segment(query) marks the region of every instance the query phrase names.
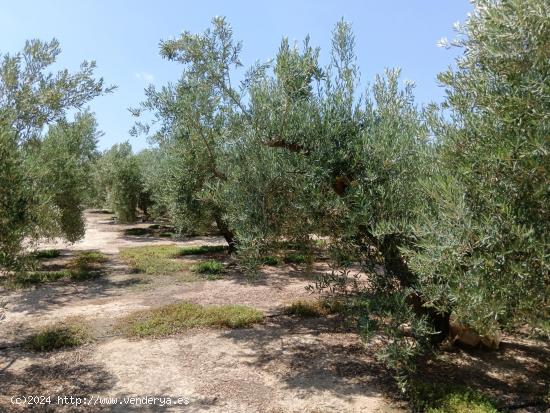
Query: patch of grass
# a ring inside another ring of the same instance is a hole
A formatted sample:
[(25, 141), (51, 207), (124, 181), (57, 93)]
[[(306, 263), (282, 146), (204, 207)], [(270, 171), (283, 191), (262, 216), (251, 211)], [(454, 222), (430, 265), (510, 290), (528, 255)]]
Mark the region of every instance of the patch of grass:
[(7, 288), (12, 289), (28, 287), (34, 285), (56, 281), (65, 278), (70, 278), (72, 274), (70, 270), (61, 270), (57, 271), (35, 271), (18, 273), (6, 280), (4, 284)]
[(86, 251), (79, 253), (71, 260), (67, 266), (71, 273), (70, 278), (77, 281), (81, 281), (97, 277), (100, 273), (100, 264), (104, 263), (107, 259), (100, 251)]
[(70, 266), (77, 268), (83, 268), (88, 267), (105, 262), (107, 259), (101, 252), (97, 251), (85, 251), (77, 254), (71, 261)]
[(343, 313), (346, 308), (345, 304), (340, 300), (333, 299), (329, 300), (298, 300), (293, 302), (284, 309), (285, 314), (289, 315), (293, 315), (301, 317), (320, 317), (338, 313)]
[(172, 232), (160, 232), (158, 235), (159, 237), (164, 238), (170, 238), (175, 236), (176, 235)]
[(263, 264), (266, 265), (271, 266), (275, 266), (279, 264), (280, 263), (280, 259), (278, 257), (274, 256), (267, 256), (263, 258)]
[(133, 236), (142, 236), (150, 234), (152, 232), (147, 228), (129, 228), (124, 230), (124, 234), (126, 235)]
[(161, 246), (148, 246), (125, 248), (120, 250), (120, 257), (137, 272), (141, 272), (152, 275), (156, 275), (173, 273), (181, 271), (185, 268), (184, 264), (175, 260), (180, 254), (181, 248), (174, 245), (163, 245)]
[[(185, 269), (187, 265), (175, 259), (182, 256), (195, 255), (224, 251), (227, 247), (220, 245), (208, 246), (210, 245), (186, 247), (182, 248), (174, 245), (165, 245), (161, 246), (149, 246), (126, 248), (121, 250), (120, 254), (121, 258), (135, 270), (141, 272), (148, 274), (166, 274), (179, 272)], [(195, 272), (203, 274), (217, 275), (222, 273), (223, 265), (215, 260), (197, 264), (191, 269)]]
[(184, 302), (176, 304), (168, 305), (157, 309), (139, 312), (124, 318), (119, 324), (119, 328), (129, 337), (160, 337), (178, 333), (191, 328), (206, 327), (216, 327), (239, 328), (250, 326), (263, 320), (263, 314), (259, 311), (250, 307), (239, 305), (203, 306), (188, 302)]
[(49, 327), (30, 337), (25, 341), (24, 346), (29, 349), (37, 352), (52, 351), (57, 349), (75, 347), (83, 344), (88, 341), (90, 338), (89, 334), (83, 326), (75, 324), (65, 324), (67, 325), (53, 326)]
[(198, 255), (210, 253), (216, 253), (225, 251), (228, 247), (224, 245), (202, 245), (200, 246), (191, 246), (180, 249), (179, 255), (183, 256), (192, 255)]
[(60, 251), (56, 249), (49, 249), (45, 250), (40, 250), (35, 252), (34, 256), (38, 259), (51, 259), (56, 258), (60, 256)]
[(209, 279), (218, 279), (223, 272), (225, 266), (221, 262), (214, 260), (207, 260), (209, 261), (204, 261), (192, 266), (191, 269), (194, 272), (201, 274), (207, 275)]
[(76, 281), (82, 281), (97, 277), (101, 274), (101, 268), (100, 264), (106, 261), (106, 257), (102, 253), (95, 251), (86, 251), (79, 253), (68, 262), (65, 269), (52, 271), (45, 270), (41, 270), (17, 273), (12, 276), (7, 278), (4, 283), (5, 287), (11, 289), (23, 288), (35, 285), (57, 281), (63, 279), (70, 279)]
[(307, 259), (307, 258), (304, 254), (296, 253), (289, 253), (285, 255), (284, 260), (285, 263), (301, 264), (306, 263)]
[(448, 383), (436, 383), (416, 382), (412, 385), (411, 394), (411, 403), (414, 410), (429, 413), (499, 413), (493, 401), (478, 391), (472, 389), (464, 386), (459, 386)]

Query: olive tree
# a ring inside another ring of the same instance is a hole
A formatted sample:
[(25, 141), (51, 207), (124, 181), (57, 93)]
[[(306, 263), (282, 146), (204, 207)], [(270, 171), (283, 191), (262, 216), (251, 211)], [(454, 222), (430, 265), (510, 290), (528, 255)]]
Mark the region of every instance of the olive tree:
[(167, 192), (169, 211), (179, 229), (183, 231), (206, 225), (213, 220), (233, 251), (235, 247), (235, 234), (227, 223), (225, 207), (211, 195), (227, 182), (227, 167), (231, 164), (229, 147), (237, 137), (232, 132), (232, 120), (239, 116), (234, 107), (239, 98), (237, 92), (230, 87), (229, 69), (242, 65), (237, 57), (241, 45), (233, 42), (231, 30), (223, 19), (213, 19), (214, 28), (200, 35), (194, 35), (188, 32), (183, 33), (179, 39), (161, 42), (161, 55), (165, 58), (183, 63), (183, 72), (177, 84), (170, 84), (158, 90), (151, 86), (147, 91), (147, 99), (135, 113), (145, 110), (153, 111), (160, 127), (152, 136), (153, 141), (159, 144), (161, 153), (165, 154), (164, 162), (171, 189)]
[(137, 157), (133, 154), (131, 145), (127, 142), (113, 145), (109, 150), (104, 152), (96, 165), (96, 177), (97, 183), (105, 193), (106, 202), (106, 206), (113, 211), (120, 223), (131, 223), (136, 221), (137, 217), (137, 208), (143, 189), (143, 182), (141, 177), (140, 164)]
[[(423, 114), (414, 103), (412, 84), (399, 85), (399, 70), (388, 70), (364, 93), (359, 93), (359, 73), (354, 52), (354, 40), (350, 25), (342, 21), (336, 25), (333, 35), (330, 65), (323, 67), (319, 64), (319, 49), (312, 46), (308, 37), (300, 49), (284, 39), (273, 62), (259, 63), (250, 68), (237, 89), (233, 86), (231, 69), (240, 65), (238, 54), (241, 46), (232, 40), (230, 28), (225, 19), (213, 20), (213, 28), (200, 35), (185, 33), (179, 38), (162, 43), (161, 49), (164, 56), (184, 64), (184, 74), (177, 86), (168, 86), (158, 91), (151, 88), (143, 108), (154, 110), (161, 126), (154, 138), (166, 155), (175, 207), (184, 209), (180, 215), (196, 220), (197, 215), (217, 220), (220, 228), (228, 228), (238, 245), (239, 258), (253, 264), (278, 240), (295, 238), (306, 244), (312, 241), (311, 234), (330, 236), (336, 265), (341, 263), (340, 256), (351, 255), (351, 262), (361, 262), (370, 289), (360, 291), (364, 301), (360, 316), (368, 328), (391, 308), (395, 316), (385, 329), (397, 331), (400, 325), (411, 320), (416, 343), (401, 335), (389, 350), (389, 354), (404, 346), (403, 354), (416, 355), (430, 339), (444, 339), (448, 326), (448, 315), (427, 307), (417, 287), (417, 278), (400, 250), (412, 246), (414, 239), (411, 227), (415, 220), (415, 207), (422, 203), (418, 185), (434, 153), (428, 142), (428, 130), (423, 121)], [(321, 288), (347, 280), (348, 268), (340, 268), (337, 275), (320, 282)], [(222, 215), (207, 215), (218, 210)]]
[(92, 185), (91, 166), (97, 154), (96, 146), (99, 135), (95, 118), (90, 112), (76, 113), (74, 121), (61, 120), (50, 126), (39, 146), (29, 145), (26, 151), (24, 166), (35, 197), (38, 202), (39, 214), (35, 223), (37, 234), (44, 237), (63, 237), (72, 243), (84, 236), (85, 226), (83, 215), (85, 197), (88, 187)]
[(23, 240), (30, 232), (30, 224), (34, 218), (34, 209), (30, 208), (33, 198), (33, 194), (25, 179), (25, 172), (22, 166), (23, 157), (18, 148), (15, 133), (9, 125), (0, 119), (0, 237), (0, 268), (10, 268), (21, 267), (20, 262), (22, 258), (20, 254)]
[(444, 106), (450, 113), (451, 121), (435, 120), (434, 125), (440, 157), (425, 185), (426, 207), (418, 229), (418, 248), (410, 253), (410, 265), (419, 274), (423, 293), (432, 305), (453, 313), (456, 318), (483, 334), (490, 334), (502, 328), (527, 323), (533, 326), (549, 317), (550, 277), (548, 256), (550, 212), (549, 208), (550, 98), (549, 90), (550, 62), (550, 4), (545, 0), (501, 1), (476, 0), (474, 10), (464, 25), (458, 26), (458, 38), (448, 45), (463, 49), (455, 68), (439, 74), (439, 80), (446, 87), (447, 97)]
[(85, 61), (81, 63), (79, 72), (71, 73), (65, 68), (54, 73), (48, 72), (48, 67), (54, 64), (61, 51), (58, 40), (54, 39), (48, 42), (37, 40), (27, 41), (22, 51), (14, 54), (0, 54), (0, 113), (8, 122), (15, 132), (19, 143), (33, 139), (40, 139), (44, 127), (66, 118), (67, 111), (77, 109), (83, 109), (88, 102), (98, 96), (115, 90), (113, 86), (105, 87), (103, 78), (95, 79), (94, 72), (97, 64), (93, 61)]
[[(414, 247), (417, 210), (424, 202), (420, 186), (436, 153), (429, 140), (429, 132), (424, 120), (426, 114), (414, 104), (413, 83), (399, 81), (399, 70), (387, 70), (385, 74), (376, 77), (372, 85), (363, 93), (359, 92), (359, 71), (355, 61), (353, 33), (347, 23), (339, 22), (334, 29), (330, 64), (322, 69), (317, 62), (317, 51), (306, 41), (302, 49), (291, 48), (283, 41), (273, 72), (254, 82), (251, 94), (252, 112), (257, 123), (256, 141), (262, 146), (300, 156), (306, 188), (311, 188), (307, 195), (296, 200), (301, 206), (314, 205), (322, 210), (301, 220), (293, 220), (293, 224), (308, 234), (307, 221), (313, 219), (317, 230), (330, 236), (337, 271), (318, 283), (321, 288), (348, 288), (350, 264), (360, 263), (366, 281), (356, 292), (357, 309), (363, 332), (386, 332), (387, 346), (381, 356), (399, 372), (413, 367), (414, 356), (424, 351), (432, 342), (444, 339), (448, 331), (449, 313), (429, 306), (419, 287), (417, 274), (411, 269), (401, 249)], [(406, 335), (401, 328), (405, 323), (411, 327)]]
[(78, 239), (83, 233), (82, 212), (80, 193), (87, 175), (85, 164), (95, 146), (97, 133), (95, 122), (90, 114), (77, 115), (74, 121), (67, 120), (67, 112), (72, 111), (81, 111), (94, 97), (112, 91), (114, 87), (105, 87), (103, 80), (94, 78), (95, 62), (83, 62), (79, 70), (73, 73), (65, 69), (53, 73), (48, 70), (61, 51), (56, 39), (49, 42), (34, 40), (28, 41), (22, 51), (14, 54), (0, 54), (0, 115), (2, 166), (2, 218), (0, 266), (3, 270), (12, 268), (22, 261), (23, 240), (31, 245), (40, 237), (64, 237), (71, 241)]

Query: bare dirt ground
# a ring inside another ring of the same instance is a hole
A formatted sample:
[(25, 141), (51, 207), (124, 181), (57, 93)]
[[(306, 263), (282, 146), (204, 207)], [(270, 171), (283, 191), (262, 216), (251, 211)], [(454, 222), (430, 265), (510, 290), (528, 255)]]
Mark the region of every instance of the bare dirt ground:
[[(5, 318), (0, 323), (0, 411), (26, 411), (27, 407), (11, 405), (10, 398), (15, 395), (102, 397), (146, 396), (188, 398), (187, 406), (135, 405), (100, 405), (80, 407), (53, 405), (34, 406), (37, 411), (81, 411), (288, 412), (397, 412), (403, 409), (383, 395), (391, 379), (387, 373), (364, 348), (358, 336), (334, 319), (298, 319), (281, 315), (282, 306), (296, 299), (309, 297), (305, 287), (313, 280), (291, 266), (268, 269), (263, 276), (252, 282), (242, 277), (232, 276), (220, 280), (187, 282), (177, 275), (148, 277), (133, 273), (117, 258), (120, 248), (143, 245), (175, 244), (171, 239), (126, 236), (123, 230), (129, 227), (115, 224), (109, 214), (87, 212), (87, 236), (73, 246), (60, 243), (44, 244), (43, 248), (58, 248), (64, 250), (59, 262), (78, 250), (99, 250), (109, 257), (104, 277), (84, 282), (58, 282), (34, 288), (2, 293), (6, 304)], [(186, 299), (199, 304), (245, 304), (261, 310), (267, 315), (266, 322), (251, 328), (232, 330), (200, 329), (161, 339), (127, 340), (111, 329), (116, 320), (136, 310), (152, 308)], [(38, 328), (69, 319), (84, 320), (95, 332), (96, 340), (78, 349), (38, 354), (26, 350), (17, 344)], [(176, 244), (180, 245), (219, 244), (223, 239), (215, 237), (197, 237)]]

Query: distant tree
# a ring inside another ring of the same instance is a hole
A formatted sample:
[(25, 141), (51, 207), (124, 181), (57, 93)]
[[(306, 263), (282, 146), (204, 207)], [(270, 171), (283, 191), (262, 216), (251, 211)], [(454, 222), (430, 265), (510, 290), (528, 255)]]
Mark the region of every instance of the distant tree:
[(119, 222), (124, 223), (131, 223), (136, 221), (137, 217), (137, 207), (143, 187), (138, 159), (132, 152), (132, 146), (127, 142), (114, 145), (104, 153), (96, 166), (99, 177), (99, 184), (104, 190), (106, 194), (106, 201), (107, 205), (115, 214)]
[(137, 206), (142, 212), (146, 221), (153, 214), (154, 216), (158, 216), (162, 215), (162, 207), (156, 207), (155, 202), (155, 197), (153, 193), (154, 189), (149, 184), (154, 177), (149, 177), (150, 174), (154, 174), (158, 167), (156, 163), (160, 160), (157, 155), (157, 151), (152, 149), (146, 149), (139, 152), (135, 155), (137, 161), (138, 169), (140, 173), (140, 188), (138, 197)]

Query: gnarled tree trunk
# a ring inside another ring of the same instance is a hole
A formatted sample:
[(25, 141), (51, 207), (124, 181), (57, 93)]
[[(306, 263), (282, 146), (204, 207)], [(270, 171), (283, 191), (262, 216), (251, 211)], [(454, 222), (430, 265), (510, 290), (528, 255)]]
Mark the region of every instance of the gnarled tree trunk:
[(237, 244), (235, 236), (233, 232), (229, 228), (226, 222), (223, 220), (221, 212), (217, 211), (214, 214), (214, 218), (218, 229), (228, 244), (229, 251), (230, 255), (236, 251)]

